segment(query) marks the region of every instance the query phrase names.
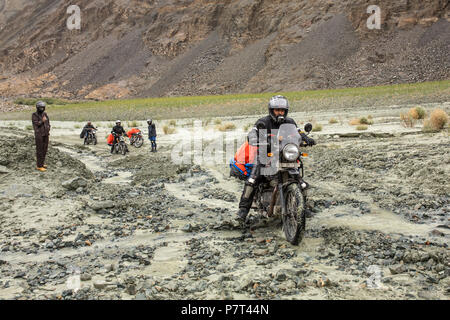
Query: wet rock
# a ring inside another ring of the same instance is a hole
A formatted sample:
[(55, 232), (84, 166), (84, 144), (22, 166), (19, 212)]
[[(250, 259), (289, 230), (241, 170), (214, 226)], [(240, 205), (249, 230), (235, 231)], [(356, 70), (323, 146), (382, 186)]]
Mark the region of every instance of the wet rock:
[(193, 231), (193, 228), (191, 224), (187, 224), (183, 226), (182, 231), (187, 232), (188, 232), (188, 233)]
[(126, 290), (129, 295), (135, 295), (136, 293), (136, 285), (133, 283), (126, 285)]
[(429, 233), (434, 236), (438, 236), (442, 237), (446, 236), (444, 235), (446, 234), (436, 229), (433, 230)]
[(135, 300), (147, 300), (146, 294), (142, 293), (140, 293), (135, 296)]
[(82, 188), (87, 186), (87, 180), (83, 178), (79, 177), (78, 177), (62, 182), (62, 186), (66, 189), (71, 190), (75, 190), (81, 187)]
[(10, 173), (10, 170), (4, 166), (0, 165), (0, 174), (5, 174)]
[(80, 280), (83, 281), (88, 281), (92, 279), (92, 276), (91, 275), (87, 273), (84, 273), (80, 275)]
[(111, 209), (115, 207), (115, 205), (113, 201), (109, 200), (105, 201), (98, 201), (89, 203), (89, 207), (95, 211), (97, 212), (102, 210)]
[(269, 254), (269, 250), (267, 249), (257, 249), (253, 251), (254, 255), (259, 256), (264, 256), (268, 254)]
[(407, 272), (407, 268), (402, 264), (398, 264), (396, 265), (390, 266), (389, 269), (391, 273), (393, 275), (402, 273)]
[(104, 281), (100, 280), (96, 280), (98, 281), (95, 281), (93, 285), (95, 286), (93, 287), (99, 290), (102, 290), (106, 288), (108, 284)]

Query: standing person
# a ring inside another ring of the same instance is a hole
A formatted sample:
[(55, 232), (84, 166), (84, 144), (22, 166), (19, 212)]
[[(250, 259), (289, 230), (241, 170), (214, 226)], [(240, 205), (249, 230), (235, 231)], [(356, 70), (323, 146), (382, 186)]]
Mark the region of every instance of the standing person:
[(157, 135), (156, 131), (156, 127), (151, 118), (147, 120), (148, 126), (148, 134), (149, 140), (150, 140), (152, 145), (152, 149), (151, 152), (157, 152), (157, 148), (156, 139)]
[(47, 166), (45, 163), (45, 159), (48, 148), (50, 131), (50, 122), (48, 116), (45, 111), (46, 105), (44, 101), (38, 101), (36, 104), (37, 111), (32, 115), (32, 122), (34, 130), (35, 136), (36, 150), (37, 166), (37, 170), (45, 173)]

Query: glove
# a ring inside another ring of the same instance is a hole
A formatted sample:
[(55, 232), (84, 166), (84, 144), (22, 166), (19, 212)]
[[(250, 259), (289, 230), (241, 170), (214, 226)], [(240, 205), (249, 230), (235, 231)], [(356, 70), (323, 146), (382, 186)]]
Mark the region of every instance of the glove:
[(308, 146), (312, 146), (317, 144), (316, 143), (314, 139), (308, 137), (306, 134), (302, 133), (301, 136), (303, 140)]

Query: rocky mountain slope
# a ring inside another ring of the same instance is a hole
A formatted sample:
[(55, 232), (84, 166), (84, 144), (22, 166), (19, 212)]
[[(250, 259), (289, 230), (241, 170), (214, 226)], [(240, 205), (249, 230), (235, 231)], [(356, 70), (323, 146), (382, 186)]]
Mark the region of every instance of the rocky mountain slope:
[[(448, 0), (409, 0), (391, 1), (343, 0), (338, 2), (329, 0), (239, 0), (112, 0), (79, 0), (75, 2), (81, 8), (81, 30), (68, 30), (66, 22), (69, 17), (67, 0), (14, 1), (0, 0), (0, 96), (7, 97), (38, 95), (96, 99), (173, 95), (194, 95), (297, 90), (362, 86), (450, 79), (450, 15)], [(366, 8), (374, 3), (381, 8), (381, 30), (368, 30), (366, 22), (370, 15)]]

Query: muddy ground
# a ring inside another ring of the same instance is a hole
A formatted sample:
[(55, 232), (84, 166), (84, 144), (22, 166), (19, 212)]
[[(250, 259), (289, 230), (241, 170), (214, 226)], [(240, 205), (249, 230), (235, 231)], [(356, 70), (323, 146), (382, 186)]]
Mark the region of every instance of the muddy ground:
[[(324, 131), (311, 134), (319, 144), (308, 150), (310, 156), (306, 160), (306, 179), (311, 185), (308, 204), (310, 211), (305, 238), (298, 247), (286, 242), (277, 220), (264, 221), (252, 229), (242, 230), (234, 219), (243, 184), (230, 177), (227, 163), (217, 164), (210, 163), (175, 165), (170, 161), (173, 144), (194, 128), (180, 123), (175, 135), (159, 135), (159, 153), (150, 153), (148, 140), (142, 149), (131, 147), (128, 156), (111, 155), (104, 139), (109, 128), (100, 128), (98, 146), (84, 146), (73, 123), (54, 122), (48, 156), (49, 172), (41, 173), (34, 170), (34, 141), (29, 131), (21, 129), (28, 123), (0, 123), (2, 130), (0, 161), (0, 299), (362, 299), (448, 299), (450, 294), (450, 266), (448, 245), (450, 232), (450, 139), (448, 131), (424, 134), (417, 128), (403, 128), (398, 121), (398, 108), (347, 112), (340, 123), (328, 125), (327, 121), (334, 112), (313, 114), (314, 121), (324, 122)], [(375, 124), (366, 132), (358, 132), (346, 124), (352, 117), (373, 114)], [(246, 137), (242, 125), (255, 119), (230, 119), (238, 126), (228, 139)], [(211, 127), (202, 129), (211, 142), (221, 133)], [(311, 115), (293, 114), (296, 120), (308, 121)], [(258, 221), (258, 215), (252, 212), (252, 221)], [(445, 103), (442, 107), (448, 111), (450, 105)]]

